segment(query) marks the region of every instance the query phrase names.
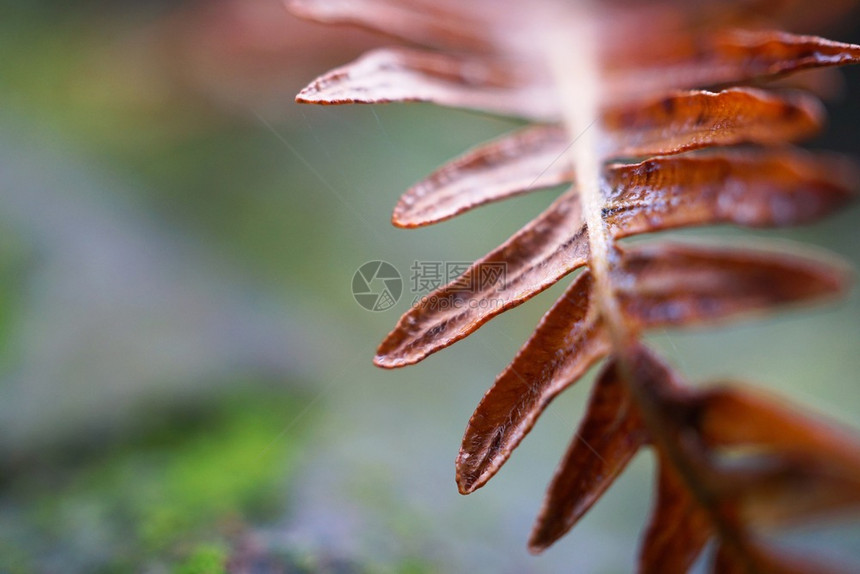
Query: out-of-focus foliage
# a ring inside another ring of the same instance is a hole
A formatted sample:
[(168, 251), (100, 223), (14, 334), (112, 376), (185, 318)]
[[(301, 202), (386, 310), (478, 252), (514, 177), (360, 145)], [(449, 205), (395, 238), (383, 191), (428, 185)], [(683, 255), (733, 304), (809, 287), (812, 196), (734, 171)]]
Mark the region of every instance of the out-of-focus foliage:
[(17, 551), (21, 559), (6, 566), (20, 572), (69, 569), (83, 572), (97, 567), (131, 571), (141, 564), (176, 563), (187, 559), (190, 564), (230, 554), (231, 544), (241, 537), (249, 521), (272, 520), (283, 506), (288, 479), (297, 467), (303, 427), (296, 428), (286, 439), (277, 439), (286, 419), (294, 418), (302, 407), (302, 398), (270, 392), (228, 397), (213, 405), (198, 407), (198, 412), (147, 412), (145, 429), (89, 452), (83, 448), (50, 454), (24, 469), (5, 468), (3, 504), (7, 512), (2, 524), (4, 552)]

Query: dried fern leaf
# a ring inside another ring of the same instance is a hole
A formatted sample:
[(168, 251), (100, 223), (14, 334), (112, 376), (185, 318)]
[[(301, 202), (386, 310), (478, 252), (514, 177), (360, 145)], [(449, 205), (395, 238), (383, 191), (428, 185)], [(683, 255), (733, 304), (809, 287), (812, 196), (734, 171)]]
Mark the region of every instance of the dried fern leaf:
[(629, 157), (674, 154), (705, 147), (734, 145), (742, 143), (772, 145), (801, 140), (817, 133), (823, 122), (824, 111), (816, 97), (801, 93), (781, 94), (750, 88), (733, 88), (716, 93), (705, 91), (686, 92), (670, 95), (652, 103), (610, 108), (604, 112), (602, 121), (609, 140), (605, 145), (604, 157)]
[(735, 508), (735, 512), (742, 522), (753, 527), (775, 528), (796, 525), (857, 511), (860, 506), (860, 479), (831, 465), (825, 457), (811, 451), (803, 456), (752, 455), (743, 460), (746, 467), (727, 473), (725, 485), (738, 485), (725, 493)]
[(586, 414), (550, 487), (539, 519), (531, 538), (530, 547), (531, 551), (540, 551), (567, 532), (592, 506), (623, 470), (642, 445), (647, 442), (647, 434), (615, 364), (611, 363), (604, 370), (595, 384)]
[[(799, 94), (780, 95), (747, 88), (727, 90), (719, 93), (691, 92), (675, 94), (652, 103), (612, 108), (604, 113), (603, 121), (608, 141), (603, 144), (605, 158), (674, 154), (703, 147), (747, 143), (774, 144), (797, 140), (812, 135), (821, 127), (823, 114), (820, 103), (813, 97)], [(568, 147), (574, 145), (560, 126), (537, 126), (518, 131), (482, 146), (447, 164), (405, 193), (394, 210), (393, 223), (399, 227), (410, 228), (439, 222), (484, 204), (535, 190), (573, 181), (573, 175), (564, 154)]]
[[(456, 464), (456, 477), (460, 493), (468, 494), (484, 485), (501, 467), (532, 427), (542, 412), (557, 395), (580, 378), (592, 365), (610, 352), (610, 342), (590, 300), (593, 284), (591, 273), (585, 272), (578, 278), (545, 316), (536, 330), (511, 364), (498, 377), (492, 388), (487, 392), (469, 421)], [(612, 372), (604, 375), (604, 384), (612, 386)]]
[(811, 222), (843, 206), (855, 197), (856, 175), (852, 165), (841, 160), (794, 151), (743, 150), (717, 152), (699, 155), (657, 158), (633, 165), (615, 165), (607, 170), (606, 184), (610, 189), (604, 208), (604, 219), (615, 238), (673, 228), (722, 223), (757, 227), (794, 225)]
[(479, 0), (473, 0), (469, 3), (416, 1), (403, 2), (396, 0), (287, 0), (288, 6), (293, 13), (301, 17), (323, 23), (338, 24), (353, 24), (399, 38), (406, 41), (435, 47), (484, 51), (494, 49), (495, 43), (486, 25), (486, 18), (480, 18), (481, 9), (488, 4)]
[(825, 563), (807, 556), (802, 556), (782, 550), (771, 549), (759, 544), (754, 545), (749, 544), (744, 555), (740, 556), (726, 545), (722, 545), (717, 552), (712, 570), (713, 574), (749, 574), (750, 572), (772, 574), (849, 574), (855, 570)]
[(520, 130), (478, 147), (445, 165), (407, 191), (396, 205), (392, 218), (394, 225), (403, 228), (413, 228), (440, 222), (485, 204), (572, 181), (572, 175), (568, 162), (562, 157), (568, 144), (566, 132), (558, 126), (536, 126)]
[(532, 191), (570, 182), (572, 178), (568, 162), (562, 158), (565, 148), (568, 144), (566, 132), (558, 126), (535, 126), (518, 131), (478, 147), (445, 165), (407, 191), (401, 198), (394, 210), (392, 221), (397, 227), (412, 228), (440, 222), (482, 205)]
[(360, 103), (365, 104), (399, 102), (431, 102), (443, 106), (467, 108), (538, 120), (557, 118), (557, 106), (546, 94), (543, 84), (536, 82), (525, 68), (472, 56), (454, 56), (401, 48), (381, 48), (366, 54), (351, 64), (334, 70), (316, 80), (299, 93), (296, 102), (331, 105)]
[[(832, 211), (852, 198), (853, 171), (844, 163), (797, 152), (727, 152), (699, 157), (666, 157), (633, 165), (617, 164), (608, 170), (606, 185), (610, 193), (603, 213), (606, 225), (616, 238), (674, 228), (725, 223), (753, 226), (783, 226), (809, 222)], [(528, 300), (587, 262), (590, 253), (577, 193), (572, 190), (500, 247), (476, 263), (456, 281), (431, 293), (404, 315), (378, 349), (375, 364), (388, 368), (411, 365), (463, 338), (495, 316)], [(491, 264), (506, 266), (506, 281), (487, 284), (481, 280), (482, 270)]]
[[(847, 279), (843, 269), (796, 256), (675, 246), (656, 246), (634, 250), (625, 255), (622, 284), (630, 287), (618, 295), (628, 320), (639, 329), (694, 325), (724, 320), (753, 312), (771, 311), (777, 307), (832, 298), (845, 290)], [(529, 431), (548, 404), (610, 350), (609, 340), (591, 299), (593, 284), (590, 273), (584, 272), (545, 316), (509, 367), (504, 370), (479, 404), (468, 425), (457, 461), (457, 482), (462, 493), (469, 493), (484, 485), (501, 467)]]
[(851, 434), (832, 425), (818, 421), (796, 409), (784, 406), (774, 399), (736, 388), (715, 389), (703, 396), (697, 408), (696, 424), (703, 439), (710, 445), (720, 447), (756, 447), (801, 456), (812, 454), (827, 460), (828, 464), (851, 476), (860, 476), (860, 442)]
[(673, 468), (672, 464), (661, 456), (658, 461), (658, 474), (656, 503), (651, 515), (641, 547), (639, 559), (639, 572), (643, 574), (683, 574), (691, 568), (713, 534), (713, 526)]
[[(379, 347), (374, 361), (377, 366), (388, 368), (400, 367), (415, 363), (467, 336), (493, 317), (522, 303), (553, 284), (562, 276), (585, 264), (588, 257), (588, 249), (578, 197), (575, 191), (569, 191), (554, 202), (552, 206), (501, 246), (476, 263), (457, 280), (427, 296), (402, 317), (395, 328)], [(487, 282), (482, 280), (482, 269), (493, 264), (506, 266), (505, 282)], [(490, 302), (483, 305), (471, 303), (475, 301)], [(463, 289), (462, 285), (472, 285), (471, 289)]]
[(717, 32), (702, 39), (692, 52), (679, 60), (654, 63), (646, 67), (638, 66), (632, 70), (621, 67), (615, 70), (609, 70), (606, 91), (607, 97), (620, 100), (637, 99), (675, 89), (722, 86), (776, 77), (812, 68), (823, 68), (857, 63), (860, 59), (860, 46), (830, 41), (819, 37), (796, 35), (778, 31), (729, 29)]
[[(414, 227), (442, 221), (481, 205), (542, 187), (573, 183), (546, 211), (451, 284), (433, 292), (405, 315), (379, 348), (375, 363), (388, 368), (410, 365), (464, 337), (501, 312), (518, 305), (576, 269), (587, 265), (480, 403), (467, 428), (456, 467), (460, 492), (477, 490), (498, 471), (552, 399), (604, 356), (613, 356), (596, 385), (580, 431), (555, 476), (532, 538), (532, 549), (541, 550), (563, 535), (596, 501), (642, 445), (655, 448), (660, 470), (657, 501), (638, 564), (642, 573), (687, 571), (710, 538), (716, 539), (718, 572), (821, 572), (824, 566), (778, 555), (751, 536), (752, 529), (807, 518), (860, 504), (860, 445), (855, 439), (768, 400), (730, 387), (698, 392), (683, 386), (673, 371), (637, 342), (640, 330), (718, 321), (835, 296), (844, 290), (848, 279), (840, 267), (793, 256), (667, 246), (621, 250), (616, 241), (632, 235), (690, 226), (721, 224), (776, 227), (812, 222), (853, 200), (860, 176), (845, 159), (787, 149), (698, 149), (735, 145), (779, 146), (809, 136), (821, 126), (823, 113), (816, 97), (735, 87), (718, 93), (678, 91), (745, 84), (802, 87), (825, 93), (835, 77), (824, 69), (860, 62), (860, 46), (764, 28), (777, 23), (816, 24), (832, 20), (858, 3), (854, 0), (837, 0), (824, 6), (796, 0), (654, 1), (605, 0), (578, 12), (565, 2), (547, 2), (545, 8), (558, 9), (559, 22), (523, 3), (439, 0), (292, 0), (289, 4), (309, 18), (362, 24), (445, 52), (395, 48), (378, 50), (319, 79), (299, 94), (298, 101), (324, 104), (422, 101), (546, 121), (479, 147), (440, 169), (405, 193), (392, 218), (397, 226)], [(506, 266), (505, 282), (483, 282), (485, 265)]]
[[(497, 50), (522, 21), (521, 12), (506, 5), (509, 16), (500, 15), (495, 3), (485, 0), (473, 0), (468, 3), (451, 1), (387, 0), (286, 0), (288, 7), (297, 16), (323, 23), (356, 25), (410, 42), (441, 48), (481, 51)], [(779, 24), (790, 29), (797, 26), (815, 30), (840, 18), (857, 5), (856, 0), (833, 0), (812, 5), (806, 0), (715, 0), (711, 2), (654, 1), (647, 3), (652, 26), (663, 33), (652, 33), (653, 41), (669, 44), (680, 42), (670, 32), (696, 31), (719, 25), (740, 25), (760, 23)], [(609, 7), (615, 4), (622, 10), (613, 14), (615, 22), (629, 10), (629, 5), (622, 2), (606, 0), (602, 4)], [(661, 26), (660, 16), (669, 13), (674, 17), (669, 26)], [(632, 43), (640, 48), (651, 48), (652, 43), (640, 42)], [(641, 15), (636, 17), (634, 23), (643, 21)], [(642, 13), (643, 2), (635, 7)]]
[(812, 3), (807, 0), (747, 0), (737, 3), (739, 8), (733, 16), (741, 21), (745, 19), (766, 20), (791, 30), (799, 26), (807, 30), (817, 30), (838, 21), (858, 5), (856, 0), (829, 0), (825, 3)]
[[(297, 96), (297, 102), (331, 105), (353, 103), (429, 102), (445, 106), (468, 108), (539, 120), (551, 120), (561, 117), (560, 104), (547, 89), (547, 81), (521, 64), (471, 56), (458, 56), (400, 48), (382, 48), (369, 53), (352, 63), (332, 71), (314, 81)], [(711, 87), (777, 76), (811, 68), (843, 65), (860, 61), (860, 46), (834, 42), (815, 37), (773, 32), (730, 30), (709, 38), (692, 59), (656, 65), (651, 69), (617, 70), (609, 76), (606, 98), (610, 101), (648, 99), (680, 89)]]

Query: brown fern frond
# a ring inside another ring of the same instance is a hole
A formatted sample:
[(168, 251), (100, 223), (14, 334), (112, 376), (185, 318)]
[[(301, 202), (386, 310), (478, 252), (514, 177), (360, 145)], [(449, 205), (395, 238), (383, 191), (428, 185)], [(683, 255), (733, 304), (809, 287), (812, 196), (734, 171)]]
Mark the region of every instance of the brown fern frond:
[[(807, 303), (840, 295), (845, 288), (846, 276), (830, 266), (794, 256), (661, 245), (632, 251), (625, 255), (623, 273), (626, 277), (618, 296), (625, 314), (636, 329), (679, 327), (715, 322), (796, 303)], [(577, 380), (591, 366), (611, 351), (609, 337), (592, 299), (593, 282), (590, 272), (582, 273), (544, 318), (532, 336), (480, 403), (467, 428), (457, 466), (459, 487), (463, 493), (472, 492), (487, 482), (507, 459), (552, 399)]]
[[(697, 156), (661, 157), (637, 164), (610, 164), (605, 171), (607, 194), (602, 208), (604, 223), (613, 237), (620, 238), (668, 229), (725, 223), (759, 227), (791, 225), (808, 222), (836, 208), (852, 197), (853, 171), (843, 160), (809, 155), (798, 151), (732, 150)], [(589, 262), (589, 243), (578, 191), (573, 189), (564, 194), (543, 213), (496, 250), (474, 264), (462, 277), (430, 294), (403, 316), (394, 331), (380, 344), (375, 364), (390, 368), (413, 364), (471, 334), (488, 320), (545, 290), (565, 275)], [(506, 265), (505, 284), (481, 282), (481, 270), (492, 264)], [(494, 305), (476, 305), (474, 301), (494, 301)], [(470, 290), (461, 289), (463, 284), (475, 286)]]
[[(653, 448), (658, 462), (657, 500), (638, 564), (641, 572), (687, 572), (708, 542), (714, 541), (717, 572), (822, 572), (826, 567), (805, 558), (785, 557), (763, 542), (762, 529), (859, 507), (860, 503), (860, 444), (852, 435), (734, 385), (696, 390), (638, 341), (645, 329), (707, 324), (838, 297), (846, 291), (849, 277), (841, 263), (771, 251), (731, 250), (671, 245), (621, 248), (621, 238), (676, 228), (722, 224), (769, 228), (805, 224), (827, 215), (855, 198), (860, 175), (846, 158), (797, 150), (787, 145), (813, 135), (823, 123), (823, 106), (813, 92), (827, 93), (833, 74), (794, 74), (860, 62), (860, 46), (785, 32), (800, 25), (819, 27), (844, 15), (857, 2), (846, 0), (821, 5), (795, 0), (558, 2), (527, 3), (490, 1), (294, 0), (287, 3), (297, 14), (321, 21), (358, 24), (407, 41), (411, 46), (379, 49), (314, 81), (296, 97), (299, 102), (329, 104), (421, 101), (525, 118), (538, 123), (473, 149), (409, 189), (394, 209), (393, 224), (406, 229), (437, 223), (491, 202), (559, 184), (571, 185), (549, 208), (451, 284), (431, 293), (405, 315), (380, 346), (374, 363), (387, 369), (411, 365), (465, 337), (502, 312), (519, 305), (579, 268), (584, 268), (482, 400), (467, 427), (456, 465), (459, 490), (467, 494), (484, 485), (504, 464), (550, 402), (600, 360), (608, 357), (578, 432), (553, 480), (529, 545), (540, 552), (568, 531), (592, 506), (642, 447)], [(505, 282), (486, 282), (480, 271), (489, 263), (506, 266)]]
[[(718, 93), (699, 91), (678, 93), (652, 103), (612, 108), (603, 113), (603, 120), (607, 140), (601, 153), (605, 159), (614, 158), (676, 154), (704, 147), (749, 143), (775, 144), (798, 140), (817, 132), (822, 122), (823, 112), (818, 99), (802, 93), (778, 95), (748, 88), (734, 88)], [(397, 227), (410, 228), (440, 222), (487, 203), (572, 181), (574, 177), (569, 164), (559, 160), (570, 142), (563, 126), (550, 125), (526, 128), (475, 149), (439, 169), (405, 193), (395, 208), (392, 220)]]

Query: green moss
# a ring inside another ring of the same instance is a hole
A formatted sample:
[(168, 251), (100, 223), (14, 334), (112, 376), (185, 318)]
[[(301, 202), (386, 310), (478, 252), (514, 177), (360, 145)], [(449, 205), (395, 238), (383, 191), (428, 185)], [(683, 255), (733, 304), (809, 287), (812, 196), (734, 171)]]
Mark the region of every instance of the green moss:
[(215, 520), (250, 514), (259, 517), (267, 509), (276, 505), (282, 476), (295, 454), (295, 444), (286, 439), (273, 451), (266, 450), (288, 419), (283, 418), (284, 412), (269, 405), (235, 405), (229, 417), (209, 433), (187, 438), (175, 452), (160, 452), (151, 464), (157, 467), (156, 475), (148, 482), (144, 496), (136, 499), (131, 510), (137, 519), (140, 537), (145, 546), (157, 551), (168, 548), (177, 537)]
[(228, 397), (193, 415), (171, 415), (134, 440), (120, 442), (83, 462), (68, 464), (54, 462), (34, 479), (32, 474), (13, 482), (2, 497), (16, 500), (24, 510), (20, 525), (26, 527), (28, 541), (38, 540), (45, 546), (27, 548), (34, 559), (48, 548), (75, 555), (110, 554), (87, 566), (86, 570), (119, 571), (148, 563), (175, 564), (180, 572), (222, 572), (209, 567), (226, 557), (230, 534), (249, 524), (264, 522), (272, 516), (283, 515), (289, 479), (299, 457), (305, 432), (303, 426), (292, 424), (306, 402), (292, 395), (260, 391), (250, 395)]
[(227, 551), (223, 547), (215, 545), (201, 545), (184, 561), (173, 569), (174, 574), (225, 574), (227, 571), (225, 567), (228, 556)]

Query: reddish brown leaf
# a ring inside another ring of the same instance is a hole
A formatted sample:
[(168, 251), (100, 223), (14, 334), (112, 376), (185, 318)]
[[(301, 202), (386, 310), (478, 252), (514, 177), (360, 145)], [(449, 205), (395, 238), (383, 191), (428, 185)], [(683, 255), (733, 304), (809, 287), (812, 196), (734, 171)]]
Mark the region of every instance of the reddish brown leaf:
[[(526, 4), (440, 0), (293, 0), (292, 5), (311, 17), (378, 28), (413, 41), (466, 52), (431, 53), (397, 48), (378, 50), (315, 81), (297, 100), (322, 104), (424, 101), (583, 127), (601, 109), (598, 126), (571, 160), (564, 157), (573, 134), (553, 126), (528, 129), (468, 153), (410, 190), (394, 213), (394, 224), (412, 227), (439, 221), (488, 202), (574, 179), (568, 160), (589, 174), (584, 188), (592, 227), (603, 218), (608, 233), (586, 232), (576, 190), (568, 191), (538, 218), (452, 283), (427, 297), (405, 315), (379, 349), (375, 362), (387, 368), (412, 364), (470, 334), (494, 316), (521, 303), (588, 261), (593, 241), (602, 310), (591, 304), (593, 276), (586, 270), (545, 317), (536, 332), (483, 399), (468, 426), (457, 465), (458, 483), (464, 493), (480, 487), (498, 470), (552, 399), (611, 348), (601, 314), (612, 318), (612, 340), (621, 364), (609, 366), (598, 382), (580, 433), (557, 472), (531, 543), (539, 551), (563, 534), (593, 505), (647, 438), (627, 391), (633, 388), (647, 410), (648, 429), (659, 440), (660, 474), (658, 500), (639, 563), (643, 572), (685, 572), (713, 532), (722, 537), (716, 568), (726, 572), (821, 572), (817, 566), (780, 557), (751, 540), (747, 528), (765, 521), (813, 517), (825, 510), (860, 503), (860, 448), (854, 440), (781, 407), (737, 391), (698, 392), (681, 388), (671, 371), (635, 342), (641, 328), (688, 325), (830, 296), (845, 288), (845, 274), (832, 266), (786, 256), (662, 247), (622, 253), (615, 240), (632, 235), (688, 226), (729, 223), (752, 226), (794, 225), (814, 220), (850, 200), (860, 177), (840, 160), (789, 151), (727, 151), (604, 166), (605, 159), (674, 154), (703, 147), (744, 143), (776, 145), (811, 134), (822, 122), (816, 99), (740, 89), (679, 94), (676, 90), (777, 81), (787, 74), (860, 62), (860, 46), (755, 28), (775, 19), (829, 20), (857, 2), (842, 0), (819, 6), (797, 0), (653, 1), (607, 0), (572, 9), (563, 1), (545, 11)], [(503, 282), (486, 282), (488, 266), (507, 268)], [(619, 102), (649, 100), (659, 101), (620, 107)], [(699, 474), (680, 463), (688, 455)], [(592, 185), (600, 169), (601, 188)]]
[[(298, 101), (308, 103), (354, 103), (405, 101), (424, 101), (543, 119), (558, 117), (558, 103), (547, 97), (546, 80), (535, 74), (511, 82), (509, 71), (514, 67), (538, 71), (540, 53), (535, 51), (534, 42), (520, 39), (523, 23), (532, 14), (515, 10), (513, 5), (501, 12), (488, 2), (466, 7), (460, 3), (388, 2), (384, 0), (363, 0), (357, 4), (336, 0), (293, 0), (289, 5), (295, 14), (320, 21), (356, 23), (423, 44), (465, 48), (473, 53), (492, 52), (505, 55), (506, 61), (463, 60), (450, 56), (395, 49), (379, 51), (319, 79), (301, 93)], [(631, 36), (637, 39), (628, 46), (606, 51), (605, 62), (619, 69), (609, 79), (605, 94), (608, 99), (641, 99), (679, 89), (716, 86), (781, 75), (809, 68), (838, 66), (856, 62), (860, 54), (858, 46), (780, 32), (752, 30), (727, 30), (706, 34), (695, 28), (660, 25), (660, 21), (673, 21), (667, 12), (639, 6), (636, 13), (624, 19), (629, 23), (649, 19), (653, 34), (639, 30), (614, 35), (608, 46), (624, 46)], [(614, 18), (616, 31), (624, 26)], [(691, 31), (689, 38), (679, 30)]]
[(659, 457), (658, 462), (659, 473), (657, 489), (657, 499), (640, 552), (639, 565), (639, 572), (643, 574), (684, 574), (690, 569), (710, 538), (713, 530), (709, 517), (695, 501), (686, 485), (682, 482), (671, 464), (663, 457)]
[[(530, 431), (540, 414), (557, 395), (583, 375), (590, 366), (608, 353), (610, 346), (597, 312), (591, 304), (592, 276), (587, 270), (578, 277), (567, 291), (544, 317), (533, 335), (483, 398), (468, 424), (457, 461), (457, 482), (461, 493), (468, 494), (481, 487), (497, 472), (526, 434)], [(607, 385), (612, 384), (613, 370), (605, 375)]]
[[(778, 306), (818, 300), (844, 292), (847, 279), (842, 269), (805, 258), (778, 254), (673, 246), (653, 246), (629, 251), (624, 258), (623, 275), (616, 283), (627, 287), (616, 293), (633, 329), (691, 325), (722, 320), (748, 313), (768, 311)], [(546, 315), (511, 364), (500, 374), (475, 411), (466, 430), (457, 463), (457, 482), (463, 494), (479, 489), (498, 471), (531, 428), (548, 404), (561, 392), (580, 378), (586, 370), (609, 351), (608, 337), (591, 302), (592, 278), (587, 270), (579, 277)]]
[[(332, 71), (313, 82), (297, 96), (297, 102), (323, 104), (374, 103), (420, 101), (538, 119), (552, 119), (559, 116), (558, 102), (554, 100), (544, 81), (521, 65), (473, 57), (453, 56), (400, 48), (385, 48), (372, 51), (353, 63)], [(718, 35), (697, 59), (663, 68), (633, 73), (626, 71), (609, 86), (607, 94), (634, 94), (637, 100), (676, 89), (703, 87), (772, 76), (813, 67), (845, 65), (860, 59), (860, 47), (832, 42), (817, 38), (773, 32), (732, 31)]]
[(848, 431), (814, 419), (795, 409), (782, 405), (776, 399), (735, 388), (715, 388), (701, 397), (698, 408), (697, 424), (703, 438), (713, 445), (726, 448), (737, 447), (757, 447), (780, 453), (803, 457), (813, 454), (818, 458), (827, 460), (828, 465), (840, 470), (848, 476), (860, 476), (860, 443)]
[[(764, 0), (760, 2), (721, 0), (709, 2), (655, 1), (628, 3), (619, 11), (607, 11), (608, 0), (600, 3), (600, 14), (596, 18), (602, 25), (599, 36), (601, 41), (598, 47), (600, 59), (607, 68), (625, 70), (653, 70), (657, 73), (652, 78), (663, 89), (682, 87), (671, 83), (672, 77), (670, 70), (680, 72), (678, 80), (682, 82), (691, 75), (708, 75), (697, 67), (727, 67), (743, 67), (745, 62), (727, 61), (720, 53), (721, 39), (728, 32), (741, 29), (769, 32), (762, 27), (781, 28), (778, 24), (803, 14), (801, 22), (805, 32), (815, 32), (818, 23), (835, 16), (840, 10), (829, 10), (831, 5), (842, 4), (841, 11), (854, 0), (828, 2), (826, 8), (821, 5), (811, 5), (805, 0)], [(633, 91), (619, 96), (637, 98), (643, 94)], [(810, 12), (814, 12), (819, 18), (810, 18)], [(702, 83), (699, 87), (714, 84)], [(756, 57), (751, 53), (749, 59)]]
[(763, 456), (744, 461), (749, 468), (734, 470), (724, 482), (725, 494), (730, 497), (744, 523), (758, 527), (772, 527), (807, 523), (811, 520), (853, 511), (860, 507), (860, 479), (830, 465), (826, 453), (810, 452), (803, 456)]
[(860, 443), (845, 431), (815, 420), (770, 398), (739, 389), (726, 387), (712, 389), (700, 394), (695, 400), (692, 420), (706, 444), (725, 450), (740, 451), (742, 458), (734, 457), (722, 483), (723, 497), (731, 501), (746, 524), (770, 526), (807, 520), (856, 508), (860, 502)]
[(749, 545), (742, 557), (725, 545), (721, 545), (716, 555), (712, 572), (716, 574), (781, 574), (847, 574), (856, 570), (843, 568), (831, 564), (827, 564), (809, 557), (800, 555), (782, 550), (776, 550), (757, 545)]
[[(286, 0), (287, 6), (296, 15), (319, 22), (335, 24), (351, 24), (371, 29), (413, 43), (444, 48), (465, 49), (472, 51), (499, 50), (502, 45), (511, 45), (510, 38), (535, 11), (517, 10), (518, 6), (509, 4), (501, 11), (493, 0), (473, 0), (467, 2), (412, 0)], [(624, 29), (645, 36), (648, 41), (641, 41), (637, 44), (650, 55), (668, 51), (681, 40), (675, 37), (686, 31), (701, 33), (705, 29), (730, 24), (735, 26), (763, 22), (781, 23), (789, 27), (800, 25), (809, 30), (831, 23), (858, 4), (853, 0), (829, 0), (824, 4), (810, 5), (807, 0), (724, 0), (692, 3), (674, 0), (653, 1), (632, 6), (627, 2), (605, 0), (601, 5), (606, 8), (617, 7), (622, 9), (612, 13), (614, 24), (622, 17), (630, 22)], [(638, 34), (628, 34), (617, 39), (615, 43), (637, 45), (630, 37)], [(648, 21), (650, 30), (634, 29), (631, 25)], [(612, 42), (604, 49), (613, 50)]]
[(618, 283), (627, 286), (617, 293), (626, 315), (637, 327), (648, 328), (690, 325), (709, 323), (752, 313), (759, 313), (790, 305), (807, 304), (836, 297), (847, 290), (849, 276), (844, 267), (822, 262), (817, 259), (767, 251), (750, 251), (661, 244), (641, 247), (627, 253)]
[[(297, 96), (297, 102), (324, 104), (409, 102), (421, 101), (542, 120), (559, 118), (559, 104), (542, 73), (520, 63), (482, 58), (457, 56), (399, 48), (383, 48), (371, 52), (352, 63), (332, 71), (314, 81)], [(694, 59), (654, 69), (617, 72), (609, 82), (606, 93), (607, 100), (627, 99), (642, 100), (680, 89), (706, 87), (775, 76), (814, 67), (837, 66), (856, 62), (860, 57), (860, 47), (827, 41), (819, 38), (772, 32), (731, 31), (718, 34)]]
[(848, 65), (860, 61), (860, 46), (835, 42), (812, 36), (802, 36), (776, 31), (744, 30), (726, 30), (704, 37), (691, 54), (684, 54), (682, 59), (626, 69), (623, 61), (610, 77), (607, 88), (607, 97), (618, 99), (639, 99), (675, 89), (700, 88), (733, 84), (759, 79), (775, 77), (807, 69)]
[(439, 222), (481, 205), (531, 191), (571, 181), (572, 177), (568, 161), (563, 156), (569, 143), (565, 130), (555, 126), (537, 126), (518, 131), (479, 147), (445, 165), (405, 193), (395, 208), (392, 220), (398, 227), (409, 228)]
[(432, 46), (468, 49), (472, 51), (483, 51), (493, 47), (492, 32), (486, 25), (486, 17), (478, 19), (486, 3), (480, 0), (464, 3), (412, 0), (287, 0), (288, 8), (298, 16), (320, 22), (340, 24), (352, 24), (378, 31), (407, 41)]
[(734, 63), (739, 77), (730, 78), (725, 81), (736, 82), (753, 76), (779, 75), (808, 68), (838, 66), (857, 62), (860, 57), (860, 46), (832, 41), (815, 36), (797, 35), (779, 31), (761, 31), (731, 30), (714, 35), (712, 44), (719, 59), (727, 64)]
[[(324, 23), (351, 24), (377, 31), (413, 43), (439, 48), (476, 52), (513, 54), (522, 59), (534, 59), (539, 48), (523, 33), (526, 23), (534, 23), (540, 12), (533, 7), (509, 2), (500, 11), (498, 2), (493, 0), (473, 0), (469, 2), (414, 0), (287, 0), (287, 5), (293, 13), (301, 17)], [(635, 29), (642, 34), (642, 20), (649, 21), (652, 31), (647, 42), (638, 42), (639, 52), (657, 45), (656, 53), (671, 52), (677, 42), (671, 32), (677, 29), (676, 16), (681, 8), (689, 8), (689, 4), (670, 6), (658, 6), (658, 1), (649, 5), (639, 4), (634, 13), (628, 5), (613, 13), (612, 21), (617, 25), (623, 23), (627, 29)], [(607, 42), (601, 47), (610, 55), (629, 55), (633, 50), (626, 35), (622, 35), (614, 42)], [(690, 19), (698, 10), (684, 14)], [(608, 7), (613, 3), (605, 0), (604, 7)], [(706, 15), (709, 21), (713, 13)]]
[(535, 82), (525, 69), (510, 63), (495, 62), (475, 57), (463, 57), (399, 48), (381, 48), (368, 53), (352, 63), (332, 71), (314, 81), (297, 95), (296, 102), (330, 105), (362, 103), (419, 102), (431, 102), (439, 105), (474, 109), (541, 120), (556, 118), (556, 106), (541, 84)]
[[(725, 153), (705, 156), (655, 159), (634, 165), (615, 165), (607, 176), (610, 193), (604, 212), (609, 230), (617, 237), (695, 225), (730, 223), (753, 226), (784, 225), (804, 223), (826, 214), (852, 197), (849, 185), (856, 183), (844, 163), (797, 152)], [(432, 293), (403, 316), (394, 330), (379, 347), (375, 361), (378, 366), (389, 368), (412, 364), (465, 337), (496, 315), (522, 303), (586, 262), (588, 255), (587, 239), (576, 194), (572, 190), (560, 198), (545, 212), (499, 248), (478, 262), (457, 281)], [(507, 282), (481, 286), (481, 270), (492, 264), (505, 265)]]
[(704, 91), (687, 92), (671, 95), (649, 104), (611, 108), (604, 113), (603, 120), (609, 140), (606, 145), (606, 157), (621, 157), (674, 154), (703, 147), (732, 145), (743, 143), (778, 144), (796, 140), (813, 135), (822, 125), (824, 112), (819, 101), (811, 96), (799, 94), (781, 95), (750, 88), (735, 88), (716, 93)]
[(615, 236), (620, 237), (678, 227), (722, 223), (732, 223), (748, 226), (784, 226), (806, 223), (828, 214), (853, 198), (858, 179), (852, 165), (840, 160), (794, 151), (727, 151), (697, 156), (657, 158), (634, 165), (615, 165), (608, 171), (607, 182), (610, 193), (604, 209), (606, 222)]
[(530, 549), (534, 552), (540, 552), (566, 533), (585, 514), (617, 477), (647, 439), (643, 426), (615, 364), (611, 363), (606, 367), (596, 383), (583, 421), (553, 479), (530, 541)]
[(739, 5), (734, 16), (736, 22), (740, 22), (745, 19), (754, 21), (766, 19), (771, 22), (777, 22), (790, 29), (801, 25), (806, 30), (815, 30), (827, 25), (831, 25), (857, 5), (856, 0), (830, 0), (820, 3), (809, 2), (808, 0), (746, 0), (742, 2), (734, 2)]
[[(614, 108), (604, 112), (605, 135), (604, 152), (605, 158), (677, 153), (706, 146), (751, 143), (771, 144), (805, 137), (816, 131), (821, 123), (822, 112), (818, 100), (809, 96), (779, 96), (761, 90), (733, 89), (719, 93), (695, 92), (677, 94), (649, 104)], [(479, 147), (446, 165), (405, 193), (395, 209), (392, 221), (397, 226), (408, 228), (439, 222), (481, 205), (530, 191), (572, 181), (573, 175), (564, 154), (567, 148), (574, 143), (562, 128), (555, 126), (537, 126), (516, 132)]]
[[(418, 362), (429, 355), (467, 336), (491, 318), (522, 303), (552, 285), (562, 276), (585, 264), (588, 256), (588, 246), (577, 193), (569, 190), (547, 210), (504, 244), (476, 263), (458, 280), (428, 295), (402, 317), (395, 328), (379, 347), (374, 362), (379, 366), (387, 368), (401, 367)], [(497, 264), (505, 265), (506, 273), (503, 281), (490, 283), (482, 278), (484, 269)]]

